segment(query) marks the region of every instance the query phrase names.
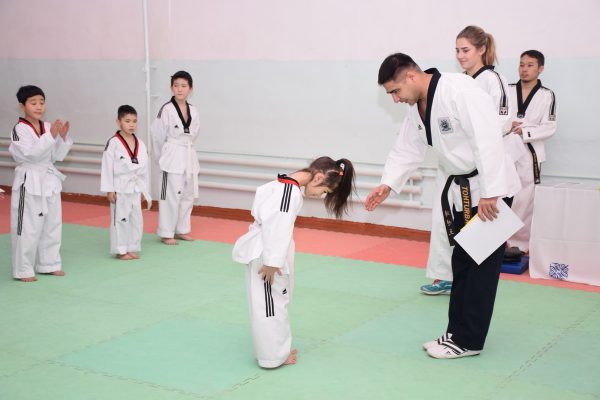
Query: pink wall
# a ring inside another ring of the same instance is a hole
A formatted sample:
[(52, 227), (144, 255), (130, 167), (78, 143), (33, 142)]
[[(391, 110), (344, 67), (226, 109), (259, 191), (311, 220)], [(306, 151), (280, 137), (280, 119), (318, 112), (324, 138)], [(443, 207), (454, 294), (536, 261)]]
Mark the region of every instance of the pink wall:
[(0, 25), (3, 29), (0, 37), (1, 58), (13, 59), (144, 59), (143, 17), (142, 2), (138, 0), (101, 1), (97, 0), (0, 0)]
[[(223, 60), (378, 60), (385, 54), (401, 50), (421, 59), (451, 58), (455, 35), (465, 24), (479, 24), (497, 37), (500, 57), (516, 57), (523, 48), (542, 48), (548, 57), (600, 57), (600, 47), (595, 43), (600, 34), (597, 20), (600, 16), (600, 2), (595, 0), (579, 0), (575, 3), (555, 0), (507, 0), (492, 8), (488, 2), (460, 2), (385, 0), (305, 0), (301, 1), (261, 0), (148, 0), (151, 55), (153, 59)], [(142, 0), (0, 0), (0, 46), (2, 58), (64, 59), (144, 59)]]
[(150, 2), (152, 57), (159, 59), (223, 60), (379, 60), (383, 55), (401, 50), (421, 59), (453, 58), (454, 39), (459, 30), (470, 24), (478, 24), (497, 37), (500, 57), (517, 57), (524, 48), (540, 48), (550, 57), (600, 57), (600, 48), (596, 41), (600, 34), (597, 21), (600, 16), (600, 2), (596, 0), (578, 0), (575, 8), (572, 2), (552, 0), (507, 0), (502, 2), (373, 0), (313, 0), (291, 1), (269, 0), (161, 0)]

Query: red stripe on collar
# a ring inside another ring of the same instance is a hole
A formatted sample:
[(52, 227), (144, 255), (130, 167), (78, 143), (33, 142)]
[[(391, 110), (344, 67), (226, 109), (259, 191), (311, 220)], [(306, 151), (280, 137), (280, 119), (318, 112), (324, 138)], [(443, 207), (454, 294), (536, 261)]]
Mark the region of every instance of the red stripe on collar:
[(123, 145), (132, 159), (137, 158), (138, 154), (139, 146), (138, 139), (135, 135), (135, 133), (133, 136), (135, 140), (135, 147), (133, 153), (131, 150), (128, 144), (125, 139), (124, 139), (120, 133), (120, 131), (117, 131), (115, 135), (120, 141)]
[(299, 184), (295, 179), (288, 177), (284, 175), (279, 175), (277, 179), (278, 181), (278, 182), (286, 184), (291, 184), (300, 188)]
[(31, 127), (38, 137), (39, 137), (45, 133), (45, 125), (41, 119), (39, 122), (39, 126), (40, 133), (38, 133), (38, 132), (33, 125), (33, 124), (24, 118), (20, 117), (19, 120), (19, 122), (21, 122)]

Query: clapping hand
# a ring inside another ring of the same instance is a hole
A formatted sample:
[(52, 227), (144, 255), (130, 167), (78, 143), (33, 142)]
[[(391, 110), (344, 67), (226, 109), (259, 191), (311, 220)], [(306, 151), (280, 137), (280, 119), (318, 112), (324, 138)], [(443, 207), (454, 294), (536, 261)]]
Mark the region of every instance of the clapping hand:
[(63, 122), (59, 120), (62, 123), (60, 127), (59, 132), (60, 136), (65, 140), (70, 127), (70, 125), (69, 121), (65, 121)]

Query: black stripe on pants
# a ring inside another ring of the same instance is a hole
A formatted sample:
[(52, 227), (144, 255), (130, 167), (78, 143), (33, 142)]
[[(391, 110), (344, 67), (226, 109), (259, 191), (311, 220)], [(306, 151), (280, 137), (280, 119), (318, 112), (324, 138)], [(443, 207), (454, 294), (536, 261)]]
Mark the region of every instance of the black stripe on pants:
[[(453, 251), (452, 260), (453, 281), (448, 314), (449, 320), (447, 332), (452, 333), (452, 340), (458, 345), (470, 350), (482, 350), (484, 345), (491, 321), (502, 262), (504, 257), (505, 245), (504, 243), (479, 265), (464, 251), (460, 245), (456, 244)], [(454, 222), (456, 231), (460, 231), (464, 224), (464, 220), (461, 212), (454, 211)], [(503, 200), (511, 207), (512, 198), (507, 199)], [(472, 216), (477, 212), (477, 207), (472, 207)]]

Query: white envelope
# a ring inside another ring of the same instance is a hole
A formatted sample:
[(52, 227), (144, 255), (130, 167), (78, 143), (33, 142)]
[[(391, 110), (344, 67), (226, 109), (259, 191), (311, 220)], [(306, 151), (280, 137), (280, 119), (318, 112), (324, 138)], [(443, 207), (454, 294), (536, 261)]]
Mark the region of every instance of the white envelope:
[(497, 218), (491, 221), (482, 221), (476, 214), (469, 222), (454, 238), (461, 246), (472, 258), (479, 265), (490, 255), (524, 225), (517, 215), (510, 209), (502, 199), (498, 199), (497, 205), (499, 212)]

